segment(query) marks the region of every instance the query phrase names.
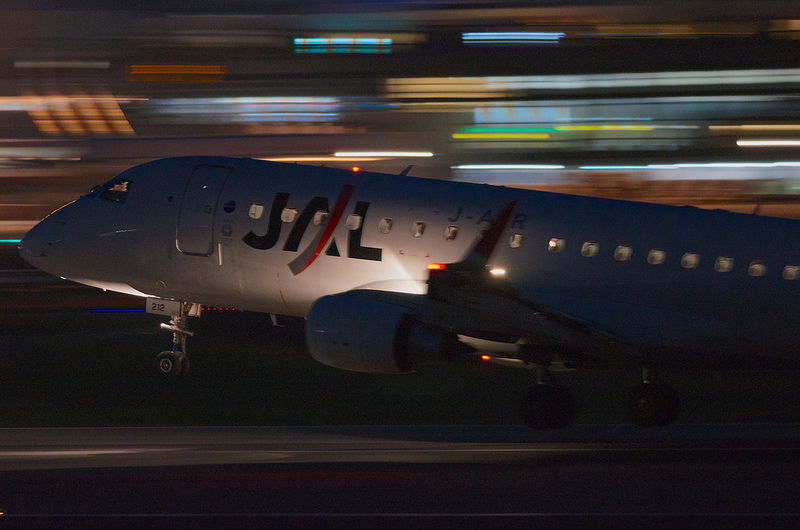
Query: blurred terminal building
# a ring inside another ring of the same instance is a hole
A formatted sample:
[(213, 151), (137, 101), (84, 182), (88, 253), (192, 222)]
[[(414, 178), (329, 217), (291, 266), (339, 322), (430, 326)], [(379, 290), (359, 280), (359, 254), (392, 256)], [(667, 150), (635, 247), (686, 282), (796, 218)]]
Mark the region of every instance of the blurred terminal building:
[(800, 4), (795, 0), (730, 1), (726, 0), (581, 1), (315, 0), (302, 1), (230, 0), (101, 2), (97, 1), (13, 0), (0, 4), (0, 239), (14, 240), (48, 212), (135, 163), (167, 156), (206, 154), (256, 157), (398, 173), (411, 164), (410, 175), (714, 208), (800, 218)]

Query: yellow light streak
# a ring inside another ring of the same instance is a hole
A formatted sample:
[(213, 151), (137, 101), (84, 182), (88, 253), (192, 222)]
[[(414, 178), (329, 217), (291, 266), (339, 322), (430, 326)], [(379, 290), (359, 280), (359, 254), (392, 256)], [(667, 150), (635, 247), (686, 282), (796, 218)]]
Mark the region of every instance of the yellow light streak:
[(129, 75), (208, 75), (224, 75), (228, 72), (225, 65), (194, 65), (184, 64), (182, 65), (130, 65), (126, 66), (126, 73)]
[(451, 136), (455, 139), (546, 139), (551, 136), (548, 134), (520, 133), (456, 133)]
[(570, 126), (559, 126), (553, 127), (559, 131), (652, 131), (656, 128), (652, 126), (632, 125), (574, 125)]

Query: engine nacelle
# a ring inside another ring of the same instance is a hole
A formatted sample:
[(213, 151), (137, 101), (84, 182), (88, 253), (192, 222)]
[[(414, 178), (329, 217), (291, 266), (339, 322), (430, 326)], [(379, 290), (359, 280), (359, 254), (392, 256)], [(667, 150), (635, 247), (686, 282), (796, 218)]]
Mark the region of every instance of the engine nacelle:
[(354, 371), (377, 373), (401, 373), (408, 372), (421, 365), (444, 361), (455, 355), (463, 348), (455, 334), (433, 325), (418, 321), (412, 312), (406, 308), (368, 296), (361, 295), (356, 291), (327, 296), (317, 300), (311, 308), (306, 325), (306, 335), (308, 350), (317, 361), (333, 367)]

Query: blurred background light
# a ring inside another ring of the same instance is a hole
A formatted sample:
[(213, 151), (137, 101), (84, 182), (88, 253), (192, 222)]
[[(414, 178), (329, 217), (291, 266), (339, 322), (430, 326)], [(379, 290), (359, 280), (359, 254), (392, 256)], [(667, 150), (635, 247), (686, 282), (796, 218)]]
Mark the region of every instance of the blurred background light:
[(393, 151), (377, 151), (373, 152), (366, 151), (362, 152), (337, 152), (333, 155), (338, 158), (367, 157), (431, 157), (435, 155), (431, 152), (415, 152)]
[(800, 140), (787, 140), (775, 139), (773, 140), (737, 140), (737, 145), (744, 147), (800, 147)]
[(556, 43), (561, 39), (565, 37), (565, 33), (559, 32), (466, 32), (462, 34), (462, 39), (465, 44), (549, 44)]
[(392, 49), (392, 38), (371, 37), (357, 36), (352, 37), (346, 36), (340, 36), (338, 37), (310, 37), (306, 38), (300, 37), (294, 39), (295, 53), (353, 53), (370, 54), (391, 53)]
[(784, 0), (761, 3), (722, 0), (714, 3), (657, 0), (638, 5), (604, 1), (587, 4), (498, 4), (490, 1), (377, 3), (351, 0), (289, 3), (214, 0), (151, 8), (83, 3), (80, 9), (47, 0), (31, 0), (0, 11), (0, 237), (14, 239), (37, 219), (138, 162), (174, 155), (242, 156), (321, 165), (400, 174), (413, 161), (412, 176), (509, 185), (569, 193), (749, 211), (759, 202), (761, 214), (800, 216), (800, 167), (796, 157), (800, 118), (800, 24), (795, 3)]

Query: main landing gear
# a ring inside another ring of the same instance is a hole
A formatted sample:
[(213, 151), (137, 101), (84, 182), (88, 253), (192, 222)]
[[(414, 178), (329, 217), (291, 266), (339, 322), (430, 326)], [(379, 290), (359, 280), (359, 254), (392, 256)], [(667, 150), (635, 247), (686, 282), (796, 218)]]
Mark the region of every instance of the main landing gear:
[[(187, 373), (190, 366), (188, 358), (186, 353), (187, 349), (187, 337), (193, 336), (192, 332), (188, 331), (188, 318), (190, 314), (193, 314), (194, 304), (189, 303), (185, 303), (183, 310), (179, 316), (172, 316), (169, 324), (163, 322), (160, 327), (173, 333), (173, 349), (170, 351), (164, 351), (159, 354), (156, 359), (156, 369), (158, 374), (162, 377), (168, 380), (176, 380)], [(198, 305), (196, 309), (200, 309)]]
[[(556, 429), (565, 427), (571, 422), (574, 412), (574, 401), (569, 391), (562, 386), (552, 383), (547, 368), (538, 368), (537, 381), (524, 395), (520, 405), (520, 411), (523, 421), (530, 427), (536, 429)], [(672, 387), (660, 381), (651, 370), (644, 368), (641, 383), (632, 388), (627, 402), (628, 414), (632, 422), (643, 427), (666, 426), (676, 421), (680, 408), (680, 399)]]

